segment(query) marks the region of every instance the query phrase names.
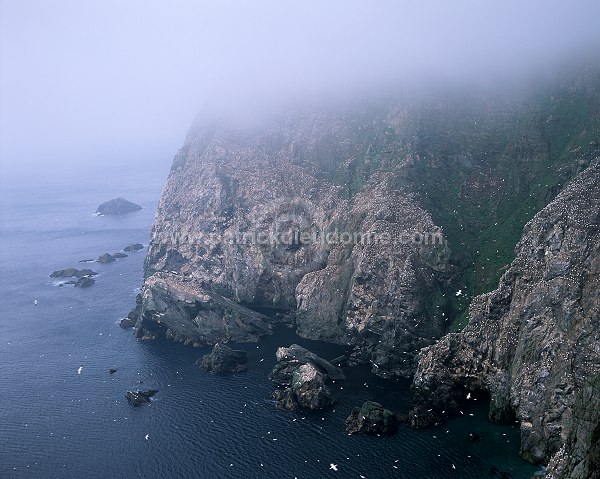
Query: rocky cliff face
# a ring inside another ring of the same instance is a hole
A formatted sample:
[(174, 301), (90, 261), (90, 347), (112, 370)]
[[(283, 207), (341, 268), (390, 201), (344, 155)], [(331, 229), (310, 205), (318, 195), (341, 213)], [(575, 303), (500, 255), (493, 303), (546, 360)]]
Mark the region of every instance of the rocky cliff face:
[(568, 478), (573, 479), (600, 479), (600, 376), (596, 376), (578, 393), (573, 408), (573, 425), (566, 443), (552, 459), (547, 469), (546, 479)]
[[(444, 414), (456, 412), (470, 391), (484, 390), (491, 394), (490, 420), (497, 422), (519, 421), (521, 431), (521, 452), (523, 457), (536, 463), (546, 463), (556, 453), (565, 455), (565, 445), (573, 453), (554, 460), (566, 470), (580, 471), (560, 477), (593, 477), (580, 472), (597, 460), (598, 439), (597, 391), (586, 383), (600, 372), (600, 166), (597, 162), (575, 178), (572, 183), (526, 225), (523, 236), (516, 249), (516, 258), (503, 276), (497, 289), (474, 299), (470, 307), (469, 324), (464, 331), (446, 336), (437, 344), (421, 351), (419, 364), (414, 380), (415, 406), (411, 413), (411, 422), (417, 426), (432, 424)], [(588, 455), (591, 445), (595, 453)]]
[[(419, 197), (401, 181), (412, 161), (406, 142), (411, 129), (402, 127), (404, 112), (386, 111), (384, 115), (329, 113), (309, 113), (252, 129), (227, 125), (193, 128), (183, 149), (177, 155), (160, 203), (146, 263), (147, 277), (143, 290), (143, 309), (136, 328), (139, 336), (152, 336), (162, 332), (185, 342), (197, 343), (231, 339), (251, 339), (267, 330), (265, 320), (249, 309), (271, 307), (294, 312), (297, 329), (302, 336), (361, 346), (358, 357), (376, 362), (382, 371), (409, 374), (416, 351), (441, 335), (446, 328), (442, 316), (432, 318), (429, 297), (440, 296), (448, 277), (448, 250), (443, 233), (420, 204)], [(208, 320), (209, 305), (218, 305), (220, 309)], [(356, 175), (364, 174), (363, 184), (357, 184)], [(404, 344), (401, 351), (393, 350), (398, 343)], [(216, 318), (225, 310), (225, 319)], [(251, 318), (251, 326), (243, 326)]]
[(137, 312), (136, 335), (144, 339), (163, 335), (193, 345), (230, 340), (251, 341), (270, 331), (273, 321), (255, 311), (267, 308), (290, 313), (300, 336), (355, 346), (351, 361), (370, 362), (376, 374), (410, 376), (415, 370), (417, 353), (447, 333), (462, 326), (470, 299), (499, 278), (512, 259), (512, 250), (525, 223), (598, 152), (599, 99), (595, 89), (585, 82), (577, 86), (560, 86), (544, 97), (501, 99), (479, 95), (411, 100), (388, 99), (366, 105), (290, 114), (250, 126), (223, 122), (196, 122), (175, 159), (157, 211), (146, 263), (146, 278)]
[(290, 114), (249, 126), (216, 121), (196, 122), (174, 161), (153, 225), (140, 304), (131, 315), (138, 338), (165, 336), (194, 346), (225, 341), (253, 341), (270, 332), (276, 318), (256, 311), (285, 312), (301, 336), (355, 346), (349, 361), (371, 363), (375, 374), (414, 376), (415, 405), (410, 418), (414, 426), (426, 426), (457, 410), (470, 392), (484, 390), (492, 396), (490, 418), (497, 422), (519, 421), (522, 433), (522, 456), (537, 463), (551, 461), (551, 477), (591, 477), (598, 464), (597, 382), (588, 381), (600, 372), (598, 304), (599, 237), (600, 75), (584, 75), (531, 93), (502, 98), (473, 94), (403, 100), (392, 98), (366, 105)]

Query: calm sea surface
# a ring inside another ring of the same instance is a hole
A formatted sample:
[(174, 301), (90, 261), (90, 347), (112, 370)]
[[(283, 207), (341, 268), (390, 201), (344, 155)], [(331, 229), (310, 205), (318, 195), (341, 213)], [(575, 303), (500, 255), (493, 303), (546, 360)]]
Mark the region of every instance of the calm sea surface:
[[(107, 477), (182, 478), (387, 478), (428, 479), (500, 477), (492, 469), (509, 473), (512, 478), (528, 478), (538, 469), (518, 459), (518, 429), (490, 425), (486, 419), (486, 405), (480, 401), (443, 427), (416, 432), (403, 425), (394, 437), (346, 436), (343, 422), (353, 407), (373, 398), (402, 413), (409, 407), (408, 382), (378, 380), (362, 368), (347, 370), (349, 381), (334, 386), (339, 402), (335, 410), (319, 413), (278, 411), (269, 399), (273, 387), (267, 377), (275, 362), (275, 348), (297, 342), (330, 359), (340, 354), (341, 348), (300, 339), (284, 327), (258, 344), (240, 345), (249, 352), (249, 372), (226, 377), (211, 376), (194, 367), (194, 361), (208, 350), (190, 348), (164, 341), (140, 342), (117, 324), (133, 306), (142, 281), (145, 250), (111, 264), (81, 264), (77, 261), (119, 251), (132, 242), (147, 243), (156, 205), (166, 176), (165, 170), (102, 174), (7, 182), (2, 185), (0, 211), (0, 282), (1, 288), (0, 339), (0, 478), (103, 478)], [(95, 285), (87, 289), (59, 287), (50, 272), (69, 267), (90, 267), (99, 273)], [(123, 217), (94, 217), (96, 205), (120, 194), (145, 207), (142, 211)], [(137, 387), (159, 389), (151, 404), (133, 409), (124, 398), (127, 389)], [(474, 430), (484, 438), (474, 445), (466, 437)], [(118, 369), (110, 376), (108, 368)]]

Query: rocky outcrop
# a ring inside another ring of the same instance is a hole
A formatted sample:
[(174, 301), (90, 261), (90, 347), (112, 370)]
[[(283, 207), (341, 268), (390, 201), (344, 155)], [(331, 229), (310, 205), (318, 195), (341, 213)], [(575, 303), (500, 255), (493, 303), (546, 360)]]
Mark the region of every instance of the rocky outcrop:
[(278, 362), (269, 376), (278, 386), (272, 397), (277, 401), (280, 407), (293, 410), (298, 408), (313, 409), (325, 409), (333, 405), (335, 401), (329, 389), (326, 385), (327, 381), (343, 380), (345, 376), (340, 368), (300, 346), (293, 343), (289, 348), (281, 347), (276, 351), (276, 357)]
[(95, 280), (92, 278), (85, 276), (80, 278), (75, 282), (74, 286), (80, 288), (86, 288), (91, 286), (95, 284)]
[(110, 253), (105, 253), (98, 257), (98, 258), (96, 261), (99, 263), (105, 264), (116, 261), (116, 258), (109, 254)]
[[(344, 380), (345, 376), (341, 368), (318, 356), (312, 352), (297, 344), (293, 344), (288, 347), (281, 347), (277, 349), (276, 354), (278, 365), (272, 374), (274, 376), (278, 367), (286, 367), (312, 363), (331, 380)], [(280, 383), (283, 378), (279, 378)], [(284, 380), (283, 382), (288, 382)]]
[(134, 252), (142, 250), (144, 248), (143, 244), (139, 243), (134, 243), (125, 247), (123, 250), (127, 252)]
[(299, 408), (315, 410), (320, 410), (328, 408), (336, 403), (329, 389), (325, 384), (326, 376), (311, 363), (307, 363), (294, 368), (289, 386), (282, 389), (277, 389), (272, 396), (282, 408), (292, 410)]
[(392, 434), (396, 431), (401, 419), (406, 419), (400, 417), (391, 411), (384, 408), (381, 404), (371, 401), (366, 401), (360, 408), (355, 406), (350, 415), (346, 420), (346, 433), (351, 434), (362, 433), (374, 435)]
[(126, 318), (121, 319), (119, 323), (120, 327), (126, 329), (135, 327), (137, 321), (140, 316), (142, 307), (142, 298), (141, 294), (136, 294), (136, 304), (133, 310), (129, 312)]
[(230, 300), (208, 289), (203, 288), (181, 276), (169, 273), (157, 273), (146, 280), (142, 295), (142, 302), (134, 332), (137, 338), (167, 337), (181, 343), (197, 346), (227, 341), (238, 342), (252, 342), (271, 332), (272, 320), (265, 316)]
[(573, 425), (565, 445), (552, 459), (547, 469), (546, 479), (557, 479), (561, 478), (578, 479), (600, 479), (600, 376), (593, 377), (578, 394), (572, 409)]
[(221, 343), (215, 344), (211, 353), (204, 356), (197, 361), (196, 365), (205, 371), (217, 374), (223, 374), (247, 371), (247, 355), (246, 351), (240, 350), (234, 350), (226, 345)]
[(146, 403), (150, 402), (151, 398), (159, 391), (151, 389), (146, 391), (134, 390), (128, 390), (126, 394), (126, 398), (130, 405), (134, 407), (138, 407)]
[(119, 326), (124, 329), (128, 329), (136, 327), (135, 326), (137, 321), (137, 317), (133, 318), (132, 318), (126, 317), (128, 318), (124, 318), (119, 321)]
[(94, 276), (98, 274), (90, 269), (85, 269), (79, 270), (75, 268), (66, 268), (68, 269), (54, 271), (50, 276), (54, 278), (69, 277), (74, 277), (81, 278), (87, 276)]
[(142, 207), (125, 199), (126, 198), (119, 197), (110, 200), (98, 206), (95, 214), (102, 215), (121, 215), (137, 211), (143, 208)]
[[(592, 465), (594, 454), (594, 414), (589, 414), (594, 395), (591, 389), (585, 389), (588, 379), (600, 373), (600, 279), (600, 166), (596, 162), (573, 180), (561, 193), (526, 225), (523, 236), (516, 249), (516, 258), (503, 276), (497, 289), (474, 299), (470, 307), (469, 324), (463, 332), (447, 335), (437, 344), (422, 350), (413, 385), (415, 406), (411, 413), (411, 423), (416, 426), (426, 426), (440, 419), (441, 411), (456, 412), (469, 391), (484, 390), (491, 394), (490, 420), (501, 423), (519, 421), (521, 433), (521, 456), (532, 462), (545, 463), (566, 444), (574, 454), (572, 462), (568, 461), (566, 467), (573, 471), (586, 468), (581, 459), (584, 455)], [(564, 475), (559, 477), (588, 477)]]
[[(244, 123), (204, 117), (195, 122), (175, 158), (157, 212), (145, 265), (144, 298), (153, 298), (154, 275), (177, 277), (177, 284), (187, 284), (251, 309), (276, 308), (294, 318), (297, 331), (303, 337), (354, 346), (351, 363), (369, 363), (381, 377), (413, 375), (418, 351), (464, 323), (471, 296), (492, 289), (513, 258), (513, 250), (527, 221), (599, 153), (600, 98), (595, 77), (575, 80), (530, 96), (520, 93), (514, 98), (469, 94), (403, 98), (395, 96), (352, 105), (311, 108)], [(159, 317), (147, 316), (146, 324)]]
[[(378, 113), (330, 111), (289, 115), (257, 126), (242, 126), (225, 122), (194, 125), (174, 162), (157, 211), (147, 258), (144, 302), (162, 294), (152, 290), (168, 276), (174, 289), (192, 287), (249, 308), (274, 307), (294, 314), (297, 331), (303, 337), (359, 346), (360, 360), (377, 364), (373, 369), (380, 375), (409, 375), (414, 369), (416, 352), (447, 331), (447, 317), (434, 313), (429, 297), (441, 298), (453, 277), (448, 261), (450, 251), (439, 228), (404, 179), (414, 159), (408, 146), (413, 133), (409, 112), (387, 108)], [(199, 333), (191, 327), (179, 332), (182, 339), (194, 342)], [(159, 317), (145, 316), (145, 325)], [(226, 337), (225, 329), (212, 336)]]

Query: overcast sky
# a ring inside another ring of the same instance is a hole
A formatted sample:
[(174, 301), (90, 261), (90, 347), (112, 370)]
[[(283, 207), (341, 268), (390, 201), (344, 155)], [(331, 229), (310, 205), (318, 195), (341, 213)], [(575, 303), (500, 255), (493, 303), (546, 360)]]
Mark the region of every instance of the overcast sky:
[(600, 0), (422, 0), (418, 1), (384, 0), (303, 0), (291, 1), (163, 0), (0, 0), (0, 155), (4, 173), (9, 165), (20, 170), (44, 165), (137, 163), (163, 161), (169, 164), (195, 114), (208, 104), (225, 106), (264, 105), (310, 94), (375, 89), (384, 81), (423, 78), (439, 80), (500, 77), (537, 68), (600, 45)]

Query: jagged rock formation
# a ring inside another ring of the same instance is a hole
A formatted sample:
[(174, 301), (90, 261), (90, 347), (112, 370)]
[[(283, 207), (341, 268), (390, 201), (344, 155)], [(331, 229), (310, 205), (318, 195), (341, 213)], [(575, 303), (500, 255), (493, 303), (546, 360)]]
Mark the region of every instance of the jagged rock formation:
[(194, 345), (213, 344), (225, 340), (240, 342), (254, 341), (271, 331), (271, 321), (268, 317), (244, 307), (212, 291), (203, 289), (190, 281), (182, 281), (176, 276), (164, 273), (157, 273), (145, 281), (140, 312), (134, 331), (135, 337), (149, 339), (159, 336), (164, 336), (185, 344)]
[[(468, 305), (472, 296), (490, 290), (508, 266), (523, 226), (599, 153), (600, 111), (597, 76), (582, 77), (528, 96), (524, 94), (494, 98), (484, 94), (405, 99), (392, 97), (366, 104), (292, 113), (251, 125), (206, 119), (195, 122), (175, 159), (159, 205), (148, 250), (142, 306), (135, 331), (143, 338), (167, 333), (188, 344), (212, 343), (233, 338), (253, 340), (270, 329), (249, 310), (270, 307), (292, 313), (300, 336), (356, 346), (350, 361), (372, 363), (374, 372), (382, 376), (413, 375), (419, 350), (466, 323)], [(203, 305), (202, 314), (177, 300), (179, 293), (198, 297), (189, 301)], [(222, 311), (231, 311), (235, 319), (217, 319)], [(218, 309), (214, 315), (207, 314), (211, 303)], [(208, 326), (201, 319), (211, 316)], [(242, 326), (248, 317), (252, 325)], [(201, 299), (210, 295), (210, 304)]]
[(126, 198), (119, 197), (110, 200), (98, 206), (95, 214), (102, 215), (121, 215), (137, 211), (143, 208), (142, 207), (125, 199)]
[[(586, 390), (576, 406), (576, 398), (589, 379), (600, 373), (600, 165), (596, 162), (582, 173), (526, 225), (523, 236), (516, 249), (516, 258), (503, 276), (497, 289), (474, 299), (470, 307), (470, 323), (463, 332), (447, 335), (437, 344), (422, 350), (414, 382), (415, 406), (411, 413), (411, 423), (420, 427), (437, 421), (442, 411), (455, 412), (469, 391), (484, 390), (491, 394), (490, 419), (495, 422), (519, 421), (521, 430), (521, 455), (532, 462), (545, 463), (565, 445), (577, 453), (564, 466), (574, 471), (578, 468), (584, 451), (596, 450), (591, 442), (596, 426), (584, 422), (596, 420), (596, 415), (590, 414), (589, 405), (594, 404), (593, 394)], [(587, 461), (591, 464), (596, 456), (590, 452)], [(581, 475), (560, 477), (589, 477)]]
[(119, 324), (122, 328), (126, 329), (135, 327), (137, 321), (141, 313), (142, 303), (142, 298), (141, 294), (136, 294), (136, 304), (133, 310), (128, 313), (127, 317), (120, 320)]
[(278, 362), (269, 376), (278, 386), (272, 397), (277, 401), (280, 407), (291, 410), (299, 408), (314, 409), (325, 409), (333, 405), (335, 401), (326, 383), (330, 381), (343, 380), (345, 377), (342, 370), (328, 361), (298, 345), (294, 344), (288, 348), (280, 347), (276, 352), (276, 357)]
[[(403, 112), (386, 112), (384, 116), (363, 118), (339, 113), (314, 113), (288, 117), (280, 124), (252, 130), (222, 125), (218, 127), (194, 126), (175, 160), (159, 206), (146, 261), (147, 278), (143, 289), (144, 311), (138, 327), (151, 329), (159, 318), (150, 311), (166, 289), (158, 286), (167, 282), (173, 291), (197, 288), (214, 297), (249, 307), (273, 306), (296, 313), (296, 327), (301, 336), (363, 346), (361, 359), (377, 362), (381, 373), (409, 374), (416, 351), (446, 331), (443, 316), (432, 317), (429, 296), (440, 296), (447, 277), (449, 251), (440, 230), (401, 178), (412, 160), (404, 142), (411, 129), (402, 130)], [(435, 235), (436, 244), (420, 244), (412, 233)], [(230, 333), (224, 328), (213, 333), (209, 341), (225, 340)], [(199, 336), (196, 325), (179, 333), (194, 341)], [(160, 322), (172, 331), (177, 326), (166, 317)], [(356, 185), (355, 175), (364, 175), (364, 184)], [(372, 175), (359, 171), (372, 168)]]
[(553, 458), (547, 469), (546, 479), (568, 478), (573, 479), (600, 479), (600, 375), (591, 379), (589, 383), (578, 394), (572, 410), (573, 418), (573, 426), (570, 432), (566, 443)]
[[(349, 363), (372, 363), (373, 372), (384, 377), (414, 374), (420, 349), (440, 342), (422, 352), (415, 382), (416, 404), (411, 420), (417, 426), (434, 423), (442, 411), (454, 412), (468, 391), (483, 389), (492, 395), (491, 419), (498, 422), (521, 421), (523, 457), (542, 463), (561, 448), (575, 427), (572, 405), (586, 375), (598, 371), (597, 296), (597, 191), (595, 158), (600, 157), (600, 73), (570, 74), (570, 78), (526, 92), (495, 96), (486, 92), (403, 99), (392, 97), (365, 105), (299, 112), (250, 125), (205, 119), (194, 124), (176, 156), (159, 205), (146, 260), (141, 304), (129, 315), (139, 339), (166, 336), (193, 346), (229, 340), (250, 342), (271, 331), (272, 320), (254, 311), (274, 308), (292, 318), (300, 336), (354, 346)], [(299, 402), (291, 386), (309, 383), (313, 392), (325, 386), (324, 371), (311, 361), (303, 369), (281, 366), (280, 402), (296, 407)], [(306, 397), (307, 404), (326, 403), (329, 396)], [(556, 458), (556, 468), (581, 467)], [(444, 334), (462, 329), (470, 316), (471, 324), (462, 334)], [(556, 200), (552, 201), (574, 177), (578, 177)], [(515, 247), (527, 225), (513, 263)]]
[(346, 420), (346, 433), (351, 434), (361, 433), (368, 434), (391, 434), (395, 432), (401, 419), (398, 415), (387, 409), (377, 402), (367, 401), (360, 407), (354, 407), (350, 415)]
[(246, 351), (238, 350), (234, 350), (226, 345), (219, 343), (214, 345), (212, 352), (197, 360), (196, 365), (205, 371), (217, 374), (223, 374), (237, 372), (242, 372), (247, 370), (246, 361), (247, 363), (247, 355)]
[(85, 269), (79, 270), (75, 268), (66, 268), (68, 269), (54, 271), (54, 272), (50, 274), (50, 277), (56, 278), (67, 277), (74, 277), (81, 278), (86, 276), (88, 277), (97, 275), (97, 273), (89, 269)]

